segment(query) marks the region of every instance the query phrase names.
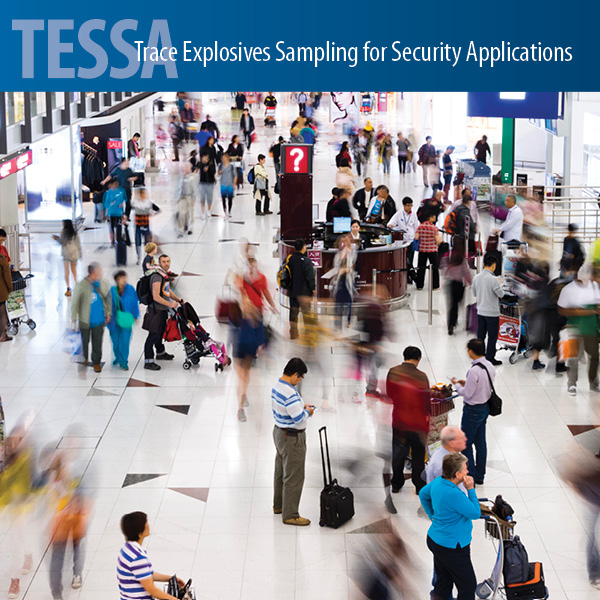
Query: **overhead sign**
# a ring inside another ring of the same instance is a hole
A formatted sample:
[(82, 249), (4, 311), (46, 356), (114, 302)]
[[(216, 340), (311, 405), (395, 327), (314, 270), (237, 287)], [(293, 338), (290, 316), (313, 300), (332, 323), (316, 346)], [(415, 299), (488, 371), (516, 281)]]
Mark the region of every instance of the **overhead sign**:
[(555, 119), (562, 117), (561, 94), (557, 92), (469, 92), (467, 103), (467, 116), (472, 117), (526, 118), (547, 119)]
[(309, 259), (313, 265), (314, 268), (322, 268), (322, 252), (319, 248), (319, 250), (307, 250), (307, 254)]
[(32, 150), (28, 150), (23, 153), (4, 162), (0, 163), (0, 180), (19, 171), (32, 164)]
[(308, 174), (312, 173), (312, 154), (313, 146), (310, 144), (282, 144), (282, 173), (289, 174)]

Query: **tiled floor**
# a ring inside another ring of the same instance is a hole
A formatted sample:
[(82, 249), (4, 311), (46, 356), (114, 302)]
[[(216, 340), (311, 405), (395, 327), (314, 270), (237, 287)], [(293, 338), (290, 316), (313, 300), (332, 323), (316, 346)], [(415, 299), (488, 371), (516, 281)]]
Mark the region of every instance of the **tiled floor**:
[[(237, 422), (236, 379), (232, 368), (216, 374), (211, 360), (203, 360), (198, 368), (182, 370), (183, 349), (172, 344), (176, 359), (155, 373), (142, 370), (143, 331), (134, 331), (129, 373), (112, 368), (109, 341), (105, 337), (103, 373), (79, 372), (65, 352), (63, 336), (69, 320), (58, 247), (48, 235), (36, 234), (33, 239), (34, 280), (28, 291), (28, 308), (39, 325), (35, 332), (22, 331), (13, 342), (0, 345), (0, 388), (9, 427), (27, 410), (33, 415), (33, 436), (37, 443), (75, 449), (86, 468), (85, 482), (93, 491), (95, 503), (87, 540), (87, 555), (81, 591), (65, 591), (67, 599), (104, 600), (117, 597), (115, 559), (122, 542), (118, 518), (127, 511), (142, 510), (149, 515), (152, 533), (147, 547), (157, 571), (193, 577), (199, 600), (359, 598), (353, 576), (364, 569), (364, 552), (374, 535), (363, 531), (387, 529), (380, 461), (376, 456), (376, 421), (385, 416), (349, 401), (353, 387), (348, 372), (348, 351), (342, 342), (326, 342), (321, 350), (322, 381), (308, 375), (303, 392), (306, 399), (320, 405), (323, 385), (337, 413), (317, 412), (308, 425), (307, 477), (300, 512), (314, 521), (307, 529), (286, 528), (271, 512), (273, 450), (269, 392), (287, 359), (299, 351), (285, 336), (287, 314), (271, 322), (283, 336), (275, 348), (253, 369), (246, 423)], [(542, 561), (552, 599), (586, 600), (600, 597), (588, 584), (585, 563), (586, 526), (584, 505), (557, 474), (561, 464), (587, 459), (583, 447), (596, 450), (600, 444), (600, 396), (589, 393), (584, 384), (575, 398), (567, 396), (565, 379), (549, 371), (533, 373), (525, 359), (512, 366), (506, 361), (497, 374), (497, 389), (505, 404), (503, 415), (488, 422), (489, 470), (481, 493), (493, 498), (500, 492), (515, 509), (518, 530), (532, 560)], [(272, 256), (277, 216), (255, 217), (248, 184), (234, 202), (234, 222), (215, 217), (208, 222), (196, 221), (193, 236), (177, 239), (173, 225), (176, 163), (167, 162), (159, 174), (146, 176), (154, 202), (164, 209), (152, 222), (176, 272), (185, 273), (176, 284), (178, 292), (194, 305), (209, 333), (224, 341), (229, 333), (214, 320), (214, 305), (241, 235), (256, 243), (259, 263), (273, 285), (277, 262)], [(396, 334), (386, 347), (385, 368), (400, 362), (401, 349), (409, 343), (423, 348), (422, 367), (434, 382), (467, 371), (466, 332), (446, 336), (444, 296), (435, 292), (433, 326), (427, 326), (427, 295), (412, 290), (408, 305), (391, 316)], [(408, 598), (426, 598), (431, 577), (431, 557), (424, 543), (428, 522), (417, 515), (418, 500), (410, 483), (394, 499), (399, 513), (390, 519), (408, 543), (413, 560)], [(317, 523), (322, 480), (317, 428), (328, 426), (335, 475), (355, 492), (356, 517), (339, 530), (321, 529)], [(50, 600), (44, 509), (39, 505), (29, 519), (36, 569), (21, 580), (27, 599)], [(333, 158), (341, 135), (323, 124), (316, 154), (315, 195), (324, 205), (334, 181)], [(101, 260), (109, 277), (114, 269), (114, 256), (107, 244), (107, 227), (93, 225), (92, 206), (85, 206), (88, 229), (83, 233), (84, 261)], [(484, 536), (483, 524), (475, 523), (473, 558), (480, 581), (490, 574), (494, 547)], [(419, 172), (400, 179), (396, 168), (387, 180), (398, 202), (406, 193), (419, 200), (424, 194)], [(264, 152), (289, 123), (293, 108), (280, 106), (277, 129), (260, 132), (251, 155)], [(8, 590), (12, 539), (4, 514), (0, 551), (0, 590)], [(223, 132), (232, 133), (228, 103), (209, 106)], [(345, 465), (360, 457), (361, 471), (351, 473)], [(370, 170), (377, 184), (385, 179), (374, 163)], [(133, 263), (127, 269), (134, 283), (140, 271)], [(460, 422), (461, 405), (451, 415), (452, 423)], [(568, 427), (590, 425), (575, 436)], [(223, 214), (216, 198), (213, 213)]]

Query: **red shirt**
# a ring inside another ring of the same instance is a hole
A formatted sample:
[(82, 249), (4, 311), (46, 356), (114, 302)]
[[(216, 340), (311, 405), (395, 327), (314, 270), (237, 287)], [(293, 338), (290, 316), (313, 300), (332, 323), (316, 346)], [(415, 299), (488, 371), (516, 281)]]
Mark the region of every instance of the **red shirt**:
[(0, 254), (4, 255), (6, 257), (9, 264), (11, 262), (9, 254), (5, 246), (4, 245), (0, 245)]
[(268, 288), (265, 274), (259, 273), (256, 279), (249, 281), (245, 276), (243, 280), (243, 288), (250, 300), (257, 308), (262, 309), (263, 305), (263, 297)]
[(419, 253), (435, 253), (438, 249), (436, 238), (438, 230), (436, 225), (430, 222), (425, 222), (420, 224), (417, 230), (419, 234)]

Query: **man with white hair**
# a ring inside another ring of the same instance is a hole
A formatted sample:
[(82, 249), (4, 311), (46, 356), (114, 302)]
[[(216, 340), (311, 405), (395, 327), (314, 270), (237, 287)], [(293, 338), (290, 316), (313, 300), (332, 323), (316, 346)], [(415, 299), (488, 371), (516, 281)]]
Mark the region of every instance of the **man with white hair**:
[(464, 433), (459, 427), (448, 425), (441, 430), (440, 437), (442, 445), (431, 457), (427, 465), (425, 472), (425, 479), (427, 483), (442, 475), (442, 470), (443, 460), (446, 455), (453, 452), (462, 452), (466, 447), (466, 443), (467, 439)]

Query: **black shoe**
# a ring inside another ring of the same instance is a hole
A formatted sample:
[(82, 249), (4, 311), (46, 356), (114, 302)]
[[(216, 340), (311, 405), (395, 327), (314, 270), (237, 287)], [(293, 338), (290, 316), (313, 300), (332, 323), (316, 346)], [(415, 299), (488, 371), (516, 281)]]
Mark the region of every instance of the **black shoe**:
[(162, 352), (164, 353), (158, 354), (156, 355), (156, 359), (159, 360), (165, 360), (169, 361), (174, 359), (174, 355), (170, 354), (166, 352)]
[(567, 371), (569, 369), (568, 368), (564, 362), (557, 362), (555, 367), (556, 373), (563, 373)]
[(448, 328), (448, 335), (451, 336), (453, 335), (453, 328)]
[(502, 361), (496, 360), (497, 359), (493, 359), (489, 361), (493, 366), (498, 366), (503, 364)]
[(262, 212), (258, 212), (258, 210), (255, 214), (257, 215), (255, 216), (262, 216), (265, 214)]
[(398, 493), (401, 489), (400, 487), (392, 487), (392, 493)]
[(484, 484), (484, 480), (482, 479), (480, 480), (475, 480), (476, 485), (482, 485)]
[(157, 371), (161, 369), (160, 365), (159, 365), (154, 362), (149, 362), (144, 364), (144, 369), (150, 370)]
[(264, 215), (269, 215), (274, 213), (271, 211), (266, 211), (265, 210)]

